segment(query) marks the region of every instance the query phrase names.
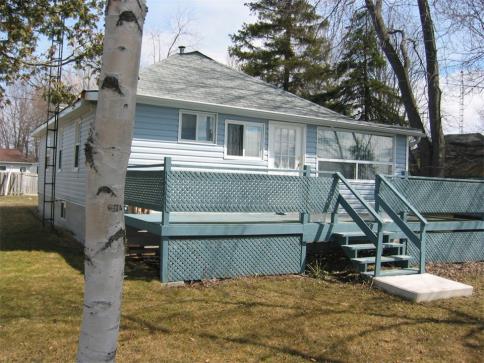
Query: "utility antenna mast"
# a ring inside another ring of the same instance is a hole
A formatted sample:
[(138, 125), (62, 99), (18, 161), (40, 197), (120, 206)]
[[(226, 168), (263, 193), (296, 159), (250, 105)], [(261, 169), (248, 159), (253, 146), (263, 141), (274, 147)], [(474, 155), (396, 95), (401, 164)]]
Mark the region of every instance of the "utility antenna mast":
[(460, 76), (461, 74), (460, 85), (460, 106), (459, 113), (460, 111), (459, 118), (459, 133), (462, 134), (464, 133), (464, 84), (464, 74), (462, 70), (461, 69)]
[[(57, 28), (55, 23), (52, 24), (52, 29), (51, 46), (49, 62), (48, 90), (47, 101), (48, 106), (46, 126), (44, 157), (43, 184), (42, 220), (43, 226), (49, 225), (53, 228), (55, 219), (55, 190), (57, 167), (57, 153), (58, 127), (60, 108), (60, 101), (58, 97), (53, 97), (56, 90), (61, 81), (63, 54), (63, 42), (64, 38), (63, 25), (63, 18), (61, 27)], [(57, 0), (53, 3), (57, 6)]]

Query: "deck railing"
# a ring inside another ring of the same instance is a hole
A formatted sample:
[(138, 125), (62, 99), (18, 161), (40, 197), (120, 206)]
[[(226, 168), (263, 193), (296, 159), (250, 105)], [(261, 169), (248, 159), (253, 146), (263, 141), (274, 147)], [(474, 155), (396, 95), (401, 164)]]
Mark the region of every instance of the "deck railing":
[[(403, 176), (392, 176), (386, 178), (403, 197), (417, 210), (421, 213), (435, 214), (454, 213), (460, 213), (464, 214), (471, 213), (475, 214), (484, 213), (484, 180), (459, 179)], [(392, 203), (393, 210), (399, 213), (408, 211), (408, 207), (397, 200), (387, 200)]]
[[(419, 273), (425, 273), (426, 231), (428, 223), (426, 219), (421, 214), (385, 177), (381, 175), (377, 175), (375, 193), (375, 208), (378, 212), (381, 207), (396, 224), (408, 239), (410, 239), (419, 249)], [(416, 235), (407, 223), (406, 218), (406, 211), (410, 212), (416, 217), (420, 223), (420, 228), (419, 235)], [(395, 209), (394, 205), (390, 204), (389, 200), (397, 201), (397, 205), (405, 207)], [(396, 211), (400, 209), (400, 214)]]

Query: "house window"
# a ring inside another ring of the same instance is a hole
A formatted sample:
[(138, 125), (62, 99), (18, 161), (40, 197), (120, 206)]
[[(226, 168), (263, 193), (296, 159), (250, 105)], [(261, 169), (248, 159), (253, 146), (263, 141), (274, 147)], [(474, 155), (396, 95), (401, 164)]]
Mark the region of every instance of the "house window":
[(226, 121), (225, 143), (226, 157), (238, 157), (259, 159), (263, 159), (263, 142), (264, 126), (263, 124), (241, 121)]
[(5, 165), (1, 165), (0, 167), (0, 171), (6, 171), (6, 166)]
[(64, 131), (62, 128), (59, 132), (58, 149), (58, 171), (61, 171), (62, 169), (62, 163), (63, 149)]
[(179, 141), (197, 142), (204, 143), (215, 143), (215, 114), (196, 112), (182, 111), (180, 112), (179, 127)]
[(394, 169), (394, 137), (330, 129), (318, 128), (317, 137), (317, 145), (318, 171), (324, 171), (339, 172), (345, 177), (351, 179), (373, 180), (377, 174), (392, 174)]
[(74, 153), (74, 167), (76, 170), (79, 166), (80, 149), (81, 137), (80, 122), (76, 122), (75, 127), (75, 134)]
[(60, 216), (62, 219), (66, 219), (66, 202), (64, 201), (60, 201)]

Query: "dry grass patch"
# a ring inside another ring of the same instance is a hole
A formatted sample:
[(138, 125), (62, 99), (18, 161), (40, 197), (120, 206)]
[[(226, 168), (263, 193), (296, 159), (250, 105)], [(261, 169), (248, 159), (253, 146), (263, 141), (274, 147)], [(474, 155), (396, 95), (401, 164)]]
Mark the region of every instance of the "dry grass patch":
[[(372, 289), (366, 284), (350, 282), (344, 283), (334, 279), (320, 280), (295, 276), (233, 279), (211, 284), (198, 284), (177, 288), (165, 288), (157, 280), (157, 272), (130, 263), (127, 270), (118, 356), (118, 362), (282, 362), (330, 361), (335, 362), (361, 361), (370, 362), (428, 361), (433, 362), (482, 362), (483, 324), (484, 309), (482, 291), (484, 284), (481, 263), (462, 268), (457, 280), (473, 284), (477, 289), (475, 296), (422, 304), (413, 304)], [(0, 361), (38, 361), (53, 362), (74, 360), (82, 309), (82, 251), (68, 235), (56, 235), (43, 230), (32, 212), (35, 200), (23, 198), (1, 198), (0, 204)]]

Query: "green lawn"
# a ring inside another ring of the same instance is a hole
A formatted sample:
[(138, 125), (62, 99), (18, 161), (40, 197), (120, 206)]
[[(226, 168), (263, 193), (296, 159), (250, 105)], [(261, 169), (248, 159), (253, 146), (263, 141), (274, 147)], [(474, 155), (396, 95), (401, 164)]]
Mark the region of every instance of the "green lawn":
[[(162, 287), (156, 278), (158, 271), (130, 262), (126, 277), (119, 349), (117, 358), (119, 362), (253, 362), (257, 361), (284, 362), (326, 361), (341, 362), (359, 361), (370, 362), (430, 361), (439, 362), (482, 362), (484, 334), (483, 263), (450, 268), (439, 268), (439, 274), (451, 274), (456, 279), (473, 285), (476, 289), (474, 296), (425, 304), (413, 304), (372, 289), (366, 284), (334, 278), (321, 280), (304, 277), (275, 277), (238, 279), (174, 288)], [(0, 361), (74, 361), (81, 315), (83, 278), (81, 250), (69, 236), (52, 234), (44, 231), (33, 213), (36, 199), (0, 197)]]

